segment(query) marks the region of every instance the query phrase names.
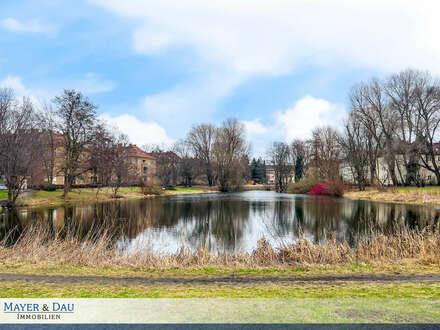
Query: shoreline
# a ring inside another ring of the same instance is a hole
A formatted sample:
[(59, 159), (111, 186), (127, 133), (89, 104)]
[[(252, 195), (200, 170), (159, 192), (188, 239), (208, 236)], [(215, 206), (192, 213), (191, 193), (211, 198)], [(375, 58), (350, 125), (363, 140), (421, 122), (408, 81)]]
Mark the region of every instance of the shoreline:
[(382, 192), (377, 189), (368, 189), (364, 191), (355, 191), (355, 190), (344, 192), (343, 198), (354, 200), (364, 200), (368, 201), (398, 204), (407, 204), (425, 206), (440, 206), (440, 187), (434, 186), (436, 187), (422, 187), (424, 188), (411, 187), (385, 188)]
[(119, 198), (114, 198), (110, 188), (102, 188), (97, 195), (96, 192), (97, 188), (87, 188), (73, 189), (69, 194), (68, 199), (61, 198), (62, 190), (58, 190), (50, 192), (39, 190), (32, 190), (25, 196), (19, 197), (17, 201), (18, 208), (56, 207), (66, 205), (89, 203), (96, 203), (123, 200), (127, 200), (146, 199), (150, 198), (172, 196), (194, 194), (205, 194), (216, 193), (219, 191), (204, 187), (197, 186), (195, 187), (176, 187), (176, 190), (164, 190), (162, 194), (158, 195), (145, 195), (141, 192), (139, 187), (122, 187), (118, 193)]

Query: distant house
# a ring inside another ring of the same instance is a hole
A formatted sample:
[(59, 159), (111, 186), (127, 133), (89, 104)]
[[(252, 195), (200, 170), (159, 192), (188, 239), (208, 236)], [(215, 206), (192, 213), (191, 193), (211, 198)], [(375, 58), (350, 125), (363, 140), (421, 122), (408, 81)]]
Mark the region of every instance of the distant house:
[[(376, 176), (380, 183), (387, 186), (393, 184), (389, 168), (384, 155), (380, 155), (377, 159), (376, 166)], [(414, 173), (417, 181), (423, 184), (432, 184), (436, 183), (436, 178), (434, 173), (423, 167), (422, 160), (419, 158), (413, 165)], [(397, 178), (399, 184), (403, 185), (408, 183), (408, 171), (405, 165), (404, 154), (399, 152), (395, 157), (395, 171)], [(340, 175), (344, 182), (354, 184), (355, 182), (353, 172), (348, 161), (341, 161), (339, 169)], [(434, 149), (436, 161), (440, 164), (440, 143), (436, 143)], [(371, 182), (370, 170), (368, 166), (365, 170), (367, 182)], [(426, 155), (422, 155), (427, 161), (428, 165), (432, 167), (432, 163)]]
[(129, 145), (129, 153), (130, 163), (132, 164), (131, 171), (131, 176), (138, 180), (148, 181), (152, 180), (156, 173), (156, 158), (142, 150), (138, 146), (134, 145)]
[[(274, 165), (266, 165), (266, 178), (267, 184), (275, 184), (276, 178), (275, 170)], [(292, 169), (289, 176), (288, 181), (293, 182), (295, 182), (295, 178), (294, 167), (292, 164), (291, 167)]]
[[(33, 186), (52, 184), (57, 185), (64, 185), (64, 175), (63, 171), (64, 153), (61, 141), (62, 137), (56, 134), (55, 138), (54, 149), (52, 158), (54, 164), (53, 169), (53, 177), (52, 182), (48, 182), (47, 173), (48, 169), (47, 164), (48, 160), (43, 157), (42, 158), (31, 171), (30, 181)], [(150, 181), (156, 174), (156, 158), (145, 152), (135, 145), (128, 145), (129, 171), (129, 178), (128, 182), (135, 185), (141, 181)], [(83, 166), (84, 172), (75, 179), (75, 184), (98, 184), (96, 175), (94, 175), (91, 164), (89, 162), (90, 151), (86, 150), (82, 156), (84, 162)]]

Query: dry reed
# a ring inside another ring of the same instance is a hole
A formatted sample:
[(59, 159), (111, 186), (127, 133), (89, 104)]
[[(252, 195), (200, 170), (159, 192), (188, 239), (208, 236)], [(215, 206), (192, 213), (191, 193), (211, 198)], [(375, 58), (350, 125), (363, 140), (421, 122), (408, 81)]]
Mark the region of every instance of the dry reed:
[(256, 249), (251, 253), (210, 253), (203, 243), (196, 252), (191, 252), (183, 246), (176, 253), (163, 255), (154, 254), (149, 246), (132, 253), (123, 252), (114, 245), (114, 236), (107, 230), (99, 228), (81, 238), (74, 229), (63, 233), (53, 233), (50, 228), (39, 225), (29, 226), (12, 245), (7, 245), (7, 235), (0, 245), (0, 258), (5, 264), (34, 263), (52, 265), (105, 266), (142, 267), (157, 267), (161, 268), (176, 267), (224, 266), (231, 267), (272, 267), (326, 265), (342, 265), (363, 262), (372, 264), (385, 263), (389, 264), (411, 259), (416, 262), (426, 264), (440, 264), (440, 237), (438, 228), (431, 227), (420, 230), (403, 227), (395, 230), (394, 234), (388, 235), (372, 231), (368, 237), (358, 241), (357, 245), (352, 247), (346, 242), (339, 242), (333, 238), (328, 239), (325, 243), (316, 244), (300, 238), (297, 243), (274, 249), (265, 238), (259, 241)]

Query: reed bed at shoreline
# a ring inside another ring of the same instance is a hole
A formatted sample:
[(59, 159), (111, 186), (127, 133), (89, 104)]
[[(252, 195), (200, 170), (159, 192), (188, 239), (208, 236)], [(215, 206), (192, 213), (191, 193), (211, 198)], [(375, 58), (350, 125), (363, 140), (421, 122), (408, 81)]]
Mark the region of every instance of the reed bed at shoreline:
[(3, 264), (19, 264), (26, 263), (48, 265), (92, 266), (151, 267), (163, 268), (178, 267), (244, 267), (248, 268), (273, 267), (294, 267), (320, 265), (344, 265), (356, 263), (365, 263), (378, 265), (387, 264), (398, 264), (405, 260), (426, 265), (440, 265), (440, 233), (437, 227), (419, 229), (399, 228), (393, 234), (387, 235), (373, 231), (366, 238), (359, 240), (356, 246), (350, 246), (346, 241), (340, 242), (330, 237), (325, 243), (317, 244), (300, 238), (297, 243), (275, 248), (265, 239), (261, 239), (252, 253), (211, 253), (203, 246), (193, 253), (183, 246), (173, 254), (154, 254), (149, 246), (127, 253), (115, 246), (114, 234), (102, 226), (80, 237), (74, 229), (54, 234), (51, 228), (39, 225), (27, 227), (13, 244), (8, 243), (8, 236), (15, 234), (11, 230), (0, 243), (0, 258)]

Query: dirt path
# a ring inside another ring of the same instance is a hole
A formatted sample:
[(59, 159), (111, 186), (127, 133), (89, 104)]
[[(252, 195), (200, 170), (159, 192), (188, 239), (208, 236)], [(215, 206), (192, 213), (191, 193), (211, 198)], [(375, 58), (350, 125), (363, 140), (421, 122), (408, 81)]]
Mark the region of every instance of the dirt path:
[(91, 276), (71, 276), (49, 275), (6, 274), (0, 274), (0, 281), (18, 281), (41, 282), (59, 283), (102, 282), (110, 282), (126, 284), (202, 284), (244, 284), (285, 283), (318, 282), (413, 282), (417, 283), (422, 282), (440, 282), (440, 275), (344, 275), (301, 276), (266, 276), (262, 277), (248, 276), (206, 277), (185, 278), (169, 277), (144, 277), (113, 277)]

